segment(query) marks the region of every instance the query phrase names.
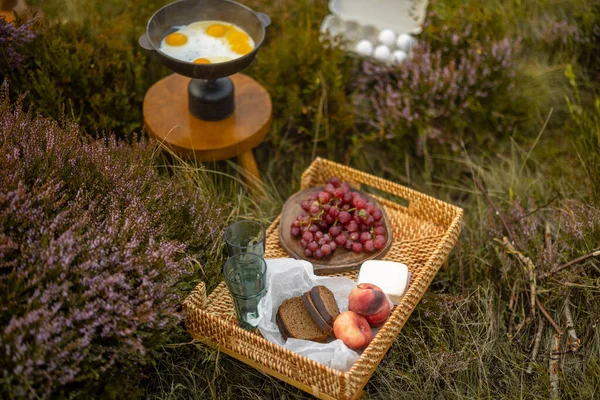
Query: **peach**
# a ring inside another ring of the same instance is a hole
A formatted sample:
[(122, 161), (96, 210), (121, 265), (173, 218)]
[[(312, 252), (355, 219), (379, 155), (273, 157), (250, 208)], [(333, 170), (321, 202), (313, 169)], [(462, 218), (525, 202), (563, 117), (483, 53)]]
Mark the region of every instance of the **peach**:
[(364, 317), (352, 311), (344, 311), (335, 319), (334, 326), (334, 333), (337, 339), (342, 340), (345, 345), (351, 349), (356, 350), (360, 350), (366, 348), (372, 340), (372, 333), (370, 325)]
[(348, 309), (364, 316), (376, 314), (381, 311), (383, 304), (388, 303), (385, 293), (376, 285), (368, 283), (361, 283), (353, 288), (349, 295), (348, 302)]
[(387, 319), (389, 315), (390, 311), (390, 305), (388, 301), (385, 301), (381, 306), (380, 310), (373, 314), (364, 316), (367, 321), (371, 327), (377, 327), (383, 324)]

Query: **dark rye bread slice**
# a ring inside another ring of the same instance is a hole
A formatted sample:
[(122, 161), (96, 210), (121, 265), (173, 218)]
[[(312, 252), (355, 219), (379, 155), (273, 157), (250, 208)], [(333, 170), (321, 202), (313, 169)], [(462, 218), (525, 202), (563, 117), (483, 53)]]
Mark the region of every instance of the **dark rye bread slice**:
[(314, 341), (322, 343), (326, 341), (328, 334), (317, 325), (304, 306), (301, 296), (297, 296), (283, 301), (278, 310), (279, 320), (278, 328), (282, 331), (282, 336), (286, 335), (290, 338), (294, 338)]
[(340, 312), (337, 303), (333, 294), (327, 287), (320, 285), (312, 288), (310, 292), (311, 299), (317, 310), (329, 326), (333, 326), (335, 319), (339, 316)]
[(290, 336), (289, 332), (283, 323), (282, 323), (280, 315), (280, 310), (279, 308), (276, 314), (276, 323), (278, 327), (281, 334), (285, 341), (287, 341), (287, 340)]
[(302, 295), (303, 305), (310, 315), (312, 319), (316, 322), (318, 326), (330, 336), (333, 336), (333, 329), (323, 318), (316, 308), (312, 300), (310, 294), (310, 290)]

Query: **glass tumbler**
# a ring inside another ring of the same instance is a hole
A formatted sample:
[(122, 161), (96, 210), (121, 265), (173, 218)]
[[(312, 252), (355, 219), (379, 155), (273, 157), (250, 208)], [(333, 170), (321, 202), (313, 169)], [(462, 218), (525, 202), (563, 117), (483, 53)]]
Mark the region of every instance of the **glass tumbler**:
[(266, 231), (262, 224), (252, 220), (241, 220), (230, 225), (225, 229), (224, 238), (229, 256), (233, 256), (242, 253), (254, 253), (263, 256), (265, 251), (265, 247)]
[(258, 304), (260, 300), (266, 293), (266, 263), (262, 256), (252, 253), (241, 253), (232, 256), (226, 262), (223, 268), (225, 280), (232, 297), (237, 317), (240, 325), (243, 329), (250, 330), (255, 327), (249, 323), (250, 319), (258, 318)]

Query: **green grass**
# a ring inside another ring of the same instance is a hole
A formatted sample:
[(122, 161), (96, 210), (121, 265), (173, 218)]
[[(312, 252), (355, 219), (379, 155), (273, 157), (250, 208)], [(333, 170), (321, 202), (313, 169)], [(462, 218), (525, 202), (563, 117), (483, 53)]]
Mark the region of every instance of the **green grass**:
[[(327, 12), (325, 1), (265, 2), (254, 0), (247, 4), (272, 16), (274, 23), (256, 63), (246, 71), (267, 86), (275, 104), (273, 126), (266, 142), (255, 151), (267, 186), (266, 200), (252, 197), (233, 161), (201, 165), (166, 156), (160, 163), (181, 179), (187, 180), (227, 207), (226, 219), (255, 218), (268, 225), (277, 215), (285, 199), (299, 188), (300, 175), (317, 154), (404, 184), (465, 208), (463, 231), (447, 267), (442, 268), (366, 387), (368, 399), (400, 398), (551, 398), (549, 363), (555, 330), (540, 312), (530, 310), (531, 280), (519, 258), (500, 245), (507, 224), (518, 251), (532, 260), (538, 273), (544, 272), (600, 248), (600, 201), (598, 197), (600, 170), (600, 48), (597, 33), (600, 11), (591, 1), (432, 1), (429, 7), (437, 12), (439, 24), (457, 30), (469, 20), (479, 40), (508, 37), (522, 40), (516, 60), (518, 71), (514, 96), (480, 110), (485, 115), (501, 110), (519, 110), (503, 117), (510, 130), (496, 133), (496, 126), (477, 125), (471, 141), (462, 136), (464, 146), (453, 151), (433, 143), (425, 155), (416, 151), (416, 136), (393, 144), (380, 139), (376, 129), (352, 107), (360, 61), (334, 48), (324, 48), (317, 42), (319, 22)], [(44, 9), (48, 18), (60, 16), (81, 24), (98, 23), (92, 27), (80, 28), (106, 48), (106, 37), (132, 59), (115, 68), (123, 73), (114, 75), (133, 84), (129, 93), (114, 92), (115, 102), (135, 111), (124, 114), (107, 106), (99, 111), (73, 88), (79, 80), (70, 81), (62, 102), (81, 105), (75, 117), (90, 127), (96, 123), (125, 134), (140, 127), (141, 97), (150, 83), (167, 73), (138, 50), (135, 42), (149, 16), (162, 2), (79, 2), (33, 2)], [(537, 296), (562, 331), (557, 393), (561, 398), (584, 399), (600, 397), (600, 257), (591, 257), (535, 283)], [(181, 329), (174, 337), (172, 345), (158, 349), (160, 354), (137, 384), (153, 399), (250, 398), (291, 399), (310, 398), (307, 394), (195, 342)], [(571, 21), (589, 41), (548, 37), (549, 20)], [(580, 349), (568, 351), (564, 303), (569, 300)], [(202, 269), (218, 270), (223, 260), (221, 243), (214, 243), (214, 257), (207, 259), (189, 290), (202, 276)], [(41, 89), (30, 93), (32, 104), (52, 104)], [(108, 20), (119, 15), (122, 37), (112, 37)], [(536, 331), (543, 326), (536, 363), (530, 362)], [(124, 79), (137, 59), (145, 65), (151, 77), (145, 77), (143, 68)], [(52, 81), (59, 73), (40, 68), (35, 76)], [(422, 34), (434, 44), (439, 39), (434, 31)], [(492, 202), (483, 195), (474, 179), (481, 182)], [(31, 83), (21, 78), (22, 89), (31, 89)], [(543, 234), (549, 226), (551, 247)], [(57, 29), (62, 45), (65, 33)], [(501, 211), (497, 216), (491, 202)], [(451, 131), (452, 125), (439, 127)]]

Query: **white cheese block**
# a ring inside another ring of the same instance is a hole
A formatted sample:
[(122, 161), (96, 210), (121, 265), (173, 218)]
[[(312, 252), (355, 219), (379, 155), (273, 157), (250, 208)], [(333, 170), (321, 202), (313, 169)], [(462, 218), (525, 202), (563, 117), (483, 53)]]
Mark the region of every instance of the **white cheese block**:
[(378, 260), (370, 260), (362, 263), (357, 279), (357, 283), (371, 283), (381, 288), (390, 298), (394, 304), (398, 304), (401, 298), (408, 289), (410, 281), (410, 273), (406, 265), (397, 262)]

